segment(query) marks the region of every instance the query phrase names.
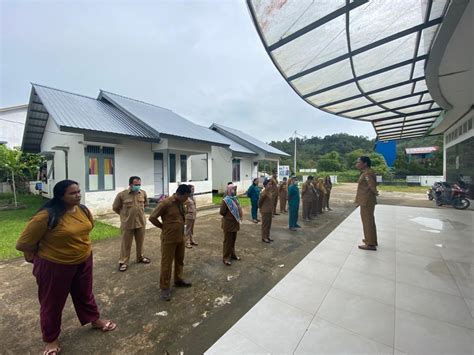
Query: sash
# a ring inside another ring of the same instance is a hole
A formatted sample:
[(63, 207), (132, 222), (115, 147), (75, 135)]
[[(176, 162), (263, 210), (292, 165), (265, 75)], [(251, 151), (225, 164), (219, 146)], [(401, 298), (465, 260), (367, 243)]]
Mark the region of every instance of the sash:
[(236, 220), (236, 221), (240, 223), (239, 204), (238, 200), (235, 197), (233, 198), (229, 196), (225, 196), (224, 199), (223, 199), (227, 206), (229, 210), (233, 216)]

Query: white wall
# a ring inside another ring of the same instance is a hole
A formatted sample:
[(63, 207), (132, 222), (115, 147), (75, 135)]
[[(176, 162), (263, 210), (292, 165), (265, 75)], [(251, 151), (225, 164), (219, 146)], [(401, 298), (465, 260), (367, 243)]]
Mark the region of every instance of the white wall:
[[(64, 146), (69, 147), (69, 178), (78, 181), (83, 192), (82, 202), (88, 206), (95, 214), (111, 213), (112, 204), (116, 194), (128, 188), (128, 180), (130, 176), (137, 175), (142, 179), (142, 187), (150, 198), (155, 195), (154, 186), (154, 152), (163, 152), (164, 193), (168, 195), (174, 193), (177, 187), (177, 183), (169, 183), (168, 161), (170, 152), (176, 154), (176, 178), (179, 182), (181, 173), (179, 158), (183, 154), (188, 156), (188, 180), (192, 178), (192, 165), (189, 157), (199, 151), (202, 156), (203, 151), (208, 153), (208, 176), (212, 177), (212, 163), (210, 159), (211, 146), (207, 144), (195, 143), (187, 141), (183, 143), (184, 150), (173, 149), (158, 150), (159, 145), (132, 139), (121, 139), (118, 144), (96, 143), (89, 143), (93, 145), (100, 145), (104, 147), (113, 147), (115, 152), (114, 158), (115, 190), (86, 192), (86, 166), (84, 150), (86, 146), (83, 135), (60, 131), (51, 118), (48, 122), (42, 144), (42, 151), (53, 151), (52, 146)], [(65, 179), (65, 159), (63, 151), (55, 151), (54, 159), (55, 169), (55, 179), (46, 184), (43, 190), (51, 192), (45, 197), (52, 197), (52, 192), (55, 182)], [(196, 193), (203, 193), (196, 196), (197, 205), (212, 204), (212, 178), (207, 181), (200, 181), (192, 182), (196, 187)], [(177, 147), (182, 140), (167, 139), (167, 147)]]
[(227, 149), (222, 147), (212, 146), (212, 163), (213, 167), (212, 172), (212, 189), (221, 192), (225, 191), (227, 184), (232, 178), (232, 153)]
[[(44, 184), (43, 189), (46, 192), (45, 197), (53, 198), (52, 192), (55, 183), (66, 178), (66, 167), (65, 152), (51, 149), (56, 146), (68, 147), (68, 178), (76, 181), (80, 184), (82, 191), (85, 191), (85, 173), (84, 150), (84, 146), (78, 143), (83, 140), (83, 135), (79, 134), (59, 131), (58, 127), (55, 123), (52, 118), (49, 118), (47, 123), (46, 128), (41, 145), (41, 151), (50, 151), (55, 152), (54, 157), (54, 179), (48, 177), (48, 184)], [(48, 174), (50, 170), (52, 160), (48, 164)], [(84, 203), (85, 199), (83, 194), (82, 202)]]
[(204, 181), (205, 179), (209, 180), (208, 171), (208, 154), (200, 154), (196, 155), (191, 155), (189, 159), (190, 165), (191, 176), (191, 180), (196, 181)]
[(237, 187), (238, 193), (245, 193), (249, 186), (251, 185), (253, 178), (258, 177), (258, 165), (254, 165), (254, 162), (258, 162), (259, 157), (263, 158), (262, 156), (252, 157), (239, 156), (238, 154), (233, 154), (229, 149), (212, 146), (212, 160), (213, 162), (212, 177), (213, 184), (212, 185), (213, 190), (216, 190), (221, 193), (225, 191), (228, 182), (232, 181), (232, 161), (234, 159), (240, 159), (240, 181), (233, 181), (233, 182)]
[[(139, 176), (142, 181), (142, 189), (147, 193), (148, 197), (154, 197), (154, 167), (153, 154), (150, 143), (136, 140), (122, 140), (119, 145), (115, 146), (115, 190), (86, 192), (86, 205), (95, 213), (101, 214), (111, 212), (112, 205), (116, 194), (128, 188), (128, 180), (130, 176)], [(102, 146), (107, 147), (106, 142)]]
[(25, 124), (27, 111), (27, 106), (20, 106), (12, 108), (8, 108), (0, 110), (0, 141), (7, 141), (6, 145), (10, 148), (17, 147), (21, 146)]

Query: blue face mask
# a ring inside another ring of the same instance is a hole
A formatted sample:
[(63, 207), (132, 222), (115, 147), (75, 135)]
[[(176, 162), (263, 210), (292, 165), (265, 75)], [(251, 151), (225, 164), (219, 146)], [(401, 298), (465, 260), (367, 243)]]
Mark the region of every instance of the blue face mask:
[(136, 192), (140, 191), (141, 187), (141, 185), (132, 185), (132, 187), (131, 187), (133, 192)]

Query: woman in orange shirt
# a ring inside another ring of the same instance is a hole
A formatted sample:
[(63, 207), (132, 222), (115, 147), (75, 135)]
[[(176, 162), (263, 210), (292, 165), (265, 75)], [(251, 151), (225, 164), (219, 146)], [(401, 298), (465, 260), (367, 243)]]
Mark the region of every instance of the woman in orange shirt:
[(92, 290), (92, 253), (89, 235), (93, 227), (93, 218), (87, 207), (80, 204), (81, 195), (78, 183), (71, 180), (64, 180), (57, 183), (53, 188), (54, 197), (44, 205), (31, 219), (26, 226), (17, 243), (16, 248), (24, 253), (25, 260), (33, 263), (33, 274), (36, 278), (38, 286), (38, 295), (40, 306), (40, 319), (43, 341), (47, 344), (43, 355), (57, 355), (60, 351), (58, 339), (60, 333), (62, 312), (64, 305), (69, 294), (71, 295), (77, 315), (82, 325), (91, 323), (93, 328), (97, 328), (103, 331), (111, 331), (116, 328), (116, 324), (109, 320), (100, 319), (99, 314)]

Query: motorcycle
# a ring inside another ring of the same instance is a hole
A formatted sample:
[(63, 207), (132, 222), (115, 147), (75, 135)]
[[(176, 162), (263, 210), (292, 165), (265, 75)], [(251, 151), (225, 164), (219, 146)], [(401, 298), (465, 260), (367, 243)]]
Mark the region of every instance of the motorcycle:
[(462, 187), (455, 183), (451, 185), (445, 182), (437, 182), (427, 191), (428, 199), (431, 200), (436, 199), (436, 203), (438, 206), (447, 205), (451, 205), (456, 209), (460, 209), (462, 210), (467, 208), (470, 206), (470, 202), (468, 198), (468, 190)]

